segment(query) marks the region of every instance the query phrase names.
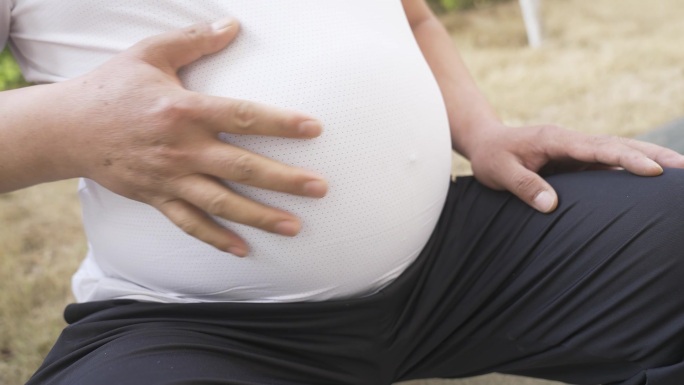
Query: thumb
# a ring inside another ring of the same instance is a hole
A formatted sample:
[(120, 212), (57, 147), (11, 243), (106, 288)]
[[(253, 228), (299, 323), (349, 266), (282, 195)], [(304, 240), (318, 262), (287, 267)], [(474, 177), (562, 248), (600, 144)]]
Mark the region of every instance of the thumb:
[(193, 62), (206, 55), (217, 52), (224, 48), (236, 37), (239, 30), (239, 23), (234, 18), (224, 18), (211, 23), (198, 24), (182, 29), (171, 31), (147, 38), (134, 45), (128, 52), (134, 56), (174, 76), (179, 69)]
[(515, 163), (514, 169), (507, 173), (503, 173), (505, 179), (501, 185), (532, 207), (543, 213), (549, 213), (555, 210), (558, 204), (558, 198), (554, 189), (540, 176), (536, 173), (529, 170), (519, 163)]

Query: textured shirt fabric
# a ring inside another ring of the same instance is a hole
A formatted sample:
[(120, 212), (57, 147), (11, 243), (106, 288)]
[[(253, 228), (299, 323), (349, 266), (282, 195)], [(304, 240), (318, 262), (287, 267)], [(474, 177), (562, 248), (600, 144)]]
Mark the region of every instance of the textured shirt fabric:
[(207, 94), (252, 100), (306, 112), (323, 120), (325, 133), (312, 141), (224, 134), (222, 139), (278, 161), (316, 171), (329, 180), (329, 194), (320, 201), (228, 183), (233, 190), (262, 203), (287, 210), (302, 219), (304, 229), (297, 237), (288, 238), (216, 219), (249, 241), (251, 256), (242, 259), (223, 253), (183, 233), (152, 207), (116, 195), (91, 180), (83, 180), (79, 190), (90, 251), (72, 283), (79, 302), (123, 298), (167, 302), (272, 302), (315, 301), (371, 295), (394, 280), (412, 263), (431, 234), (443, 206), (449, 180), (451, 154), (448, 123), (440, 91), (414, 39), (399, 0), (356, 0), (334, 1), (308, 0), (207, 0), (199, 2), (186, 0), (59, 0), (16, 0), (12, 12), (12, 47), (29, 82), (55, 82), (83, 75), (144, 37), (196, 23), (211, 21), (228, 14), (241, 20), (241, 34), (231, 46), (184, 69), (181, 74), (185, 87)]

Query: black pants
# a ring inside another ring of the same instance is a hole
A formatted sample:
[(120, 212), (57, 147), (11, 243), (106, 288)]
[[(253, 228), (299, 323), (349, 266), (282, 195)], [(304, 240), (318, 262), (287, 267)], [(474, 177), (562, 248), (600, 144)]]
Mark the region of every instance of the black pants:
[(421, 256), (401, 277), (380, 293), (364, 298), (314, 303), (253, 304), (163, 304), (116, 301), (70, 305), (65, 313), (69, 325), (29, 384), (99, 385), (118, 384), (323, 384), (380, 385), (402, 380), (437, 377), (448, 378), (499, 372), (545, 378), (579, 384), (680, 385), (684, 383), (684, 170), (668, 170), (659, 178), (642, 178), (614, 170), (559, 175), (548, 178), (562, 199), (559, 209), (551, 215), (540, 215), (507, 193), (488, 190), (470, 178), (461, 178), (452, 185), (440, 222)]

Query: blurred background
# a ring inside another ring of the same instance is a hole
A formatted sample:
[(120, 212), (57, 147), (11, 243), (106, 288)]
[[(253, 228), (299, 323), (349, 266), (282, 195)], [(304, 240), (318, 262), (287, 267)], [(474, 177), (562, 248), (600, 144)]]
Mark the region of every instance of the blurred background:
[[(540, 0), (543, 43), (539, 48), (529, 48), (519, 2), (510, 0), (433, 0), (432, 4), (449, 30), (474, 76), (503, 119), (511, 125), (542, 123), (556, 123), (583, 132), (635, 136), (684, 116), (684, 50), (680, 39), (684, 34), (684, 8), (679, 0), (592, 0)], [(62, 310), (72, 299), (69, 288), (71, 276), (85, 252), (85, 241), (80, 222), (80, 213), (76, 197), (76, 182), (72, 180), (42, 185), (0, 196), (0, 384), (23, 384), (38, 366), (63, 327)], [(474, 379), (416, 381), (402, 385), (548, 385), (552, 382), (522, 379), (499, 375), (491, 375)], [(5, 51), (0, 57), (0, 90), (26, 85), (10, 55)], [(454, 173), (468, 174), (468, 163), (455, 156)]]

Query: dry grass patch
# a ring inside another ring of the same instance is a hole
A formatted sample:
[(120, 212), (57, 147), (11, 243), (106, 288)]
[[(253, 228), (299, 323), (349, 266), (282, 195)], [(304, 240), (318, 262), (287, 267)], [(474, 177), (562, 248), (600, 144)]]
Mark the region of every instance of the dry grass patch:
[(62, 181), (0, 196), (0, 384), (19, 384), (26, 380), (43, 360), (64, 323), (61, 316), (64, 306), (71, 301), (69, 277), (74, 271), (85, 251), (85, 244), (80, 221), (80, 214), (75, 191), (75, 181)]
[(559, 123), (581, 131), (632, 136), (684, 114), (684, 57), (680, 37), (684, 35), (684, 7), (676, 0), (661, 0), (647, 4), (637, 0), (603, 0), (588, 2), (581, 0), (544, 0), (545, 47), (537, 50), (524, 48), (525, 35), (516, 4), (512, 3), (474, 13), (450, 15), (444, 19), (454, 33), (455, 39), (479, 83), (505, 119), (512, 123)]

